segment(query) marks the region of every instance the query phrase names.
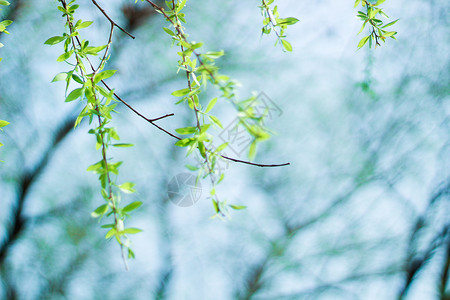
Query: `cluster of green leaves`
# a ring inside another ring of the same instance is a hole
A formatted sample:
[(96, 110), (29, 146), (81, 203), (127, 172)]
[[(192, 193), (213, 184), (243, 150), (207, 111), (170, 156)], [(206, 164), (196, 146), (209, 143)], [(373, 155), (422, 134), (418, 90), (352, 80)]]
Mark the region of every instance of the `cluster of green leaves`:
[(398, 20), (385, 24), (381, 20), (376, 17), (379, 15), (389, 19), (389, 17), (381, 8), (377, 7), (387, 0), (379, 0), (373, 3), (367, 0), (356, 0), (354, 7), (355, 8), (361, 4), (364, 7), (366, 7), (366, 12), (358, 11), (357, 18), (363, 21), (363, 24), (358, 34), (360, 34), (368, 23), (370, 26), (369, 34), (361, 39), (358, 44), (358, 49), (362, 48), (366, 44), (368, 43), (371, 49), (373, 42), (375, 42), (375, 49), (377, 46), (381, 46), (380, 41), (385, 42), (386, 38), (391, 37), (389, 38), (395, 39), (396, 31), (389, 31), (384, 29), (395, 24)]
[[(197, 171), (197, 179), (210, 177), (212, 187), (210, 191), (210, 196), (215, 208), (215, 215), (220, 217), (226, 215), (229, 207), (224, 201), (220, 201), (216, 193), (216, 186), (225, 178), (223, 173), (217, 178), (216, 162), (220, 157), (220, 152), (226, 148), (229, 143), (224, 143), (213, 150), (210, 146), (213, 142), (213, 135), (207, 131), (212, 127), (223, 129), (221, 122), (218, 117), (214, 116), (211, 112), (218, 100), (222, 98), (230, 100), (234, 97), (233, 87), (235, 84), (229, 77), (219, 74), (219, 68), (215, 65), (215, 61), (219, 58), (224, 55), (224, 51), (210, 52), (200, 54), (196, 51), (204, 45), (202, 43), (190, 42), (182, 24), (186, 23), (184, 14), (182, 11), (186, 4), (186, 0), (182, 1), (166, 1), (166, 5), (169, 10), (163, 13), (170, 24), (170, 28), (164, 28), (164, 31), (172, 37), (173, 45), (176, 44), (182, 50), (177, 54), (181, 57), (178, 63), (178, 70), (186, 73), (187, 83), (187, 87), (173, 92), (172, 95), (181, 98), (176, 104), (185, 103), (194, 112), (195, 118), (195, 126), (192, 126), (175, 129), (178, 134), (190, 136), (177, 141), (176, 145), (182, 147), (187, 147), (187, 155), (189, 155), (197, 149), (203, 160), (202, 167), (196, 168), (188, 165), (188, 169)], [(221, 91), (221, 95), (210, 100), (207, 105), (202, 106), (199, 95), (207, 86), (210, 83)]]
[[(88, 168), (87, 170), (98, 174), (101, 185), (101, 194), (106, 203), (93, 210), (92, 216), (100, 219), (104, 216), (113, 216), (115, 222), (101, 226), (109, 229), (105, 237), (108, 239), (114, 237), (122, 248), (128, 248), (128, 258), (134, 258), (134, 254), (130, 247), (130, 238), (126, 235), (138, 233), (142, 230), (135, 228), (125, 228), (124, 223), (125, 219), (129, 217), (129, 213), (143, 204), (139, 200), (123, 207), (119, 207), (121, 200), (121, 192), (128, 193), (134, 193), (134, 183), (128, 182), (118, 185), (113, 177), (119, 175), (119, 168), (122, 162), (113, 162), (107, 156), (109, 147), (129, 147), (134, 145), (119, 143), (120, 139), (116, 129), (108, 126), (112, 119), (112, 113), (117, 104), (114, 95), (114, 90), (106, 89), (98, 85), (102, 81), (114, 75), (115, 70), (103, 70), (108, 58), (108, 51), (111, 43), (112, 29), (108, 44), (100, 46), (89, 46), (89, 41), (80, 39), (80, 30), (89, 27), (93, 22), (79, 20), (75, 21), (74, 14), (78, 6), (74, 0), (68, 3), (64, 0), (60, 0), (61, 6), (57, 6), (66, 19), (66, 32), (59, 36), (53, 36), (44, 43), (51, 46), (62, 42), (64, 46), (64, 51), (56, 61), (65, 62), (73, 67), (70, 71), (57, 74), (52, 82), (64, 80), (66, 84), (66, 102), (79, 100), (85, 105), (75, 122), (75, 128), (85, 118), (89, 118), (89, 125), (96, 118), (99, 124), (88, 132), (96, 137), (96, 149), (101, 150), (102, 159)], [(90, 58), (98, 56), (103, 50), (104, 54), (97, 68), (93, 67)], [(69, 86), (72, 82), (78, 86), (68, 94)], [(88, 71), (87, 66), (93, 71)]]
[[(0, 22), (0, 33), (3, 32), (7, 34), (9, 34), (8, 30), (7, 32), (7, 27), (12, 24), (12, 21), (10, 20), (4, 20)], [(4, 0), (0, 0), (0, 5), (3, 6), (7, 6), (11, 4), (8, 1)], [(0, 44), (0, 48), (4, 46), (1, 42)], [(2, 60), (1, 56), (0, 58), (0, 62)]]
[(292, 46), (286, 39), (285, 31), (289, 25), (295, 25), (299, 20), (293, 17), (281, 18), (279, 16), (278, 7), (276, 6), (271, 10), (270, 6), (275, 0), (262, 0), (261, 6), (259, 7), (264, 18), (262, 30), (262, 34), (270, 34), (272, 31), (276, 33), (277, 39), (275, 43), (275, 47), (279, 42), (284, 52), (285, 51), (292, 52)]
[[(197, 179), (209, 177), (211, 181), (210, 199), (213, 203), (215, 211), (214, 217), (221, 218), (225, 216), (229, 217), (229, 208), (243, 210), (244, 206), (228, 204), (226, 200), (220, 201), (216, 192), (216, 186), (223, 180), (225, 175), (220, 168), (216, 168), (219, 160), (223, 160), (221, 153), (227, 148), (228, 142), (223, 143), (218, 146), (214, 146), (214, 137), (208, 130), (214, 128), (223, 131), (223, 126), (219, 118), (213, 115), (211, 111), (219, 100), (223, 100), (232, 104), (237, 109), (239, 120), (237, 126), (243, 126), (254, 139), (248, 156), (253, 159), (257, 143), (271, 137), (256, 122), (262, 122), (262, 118), (258, 118), (253, 114), (248, 104), (255, 101), (254, 97), (240, 102), (235, 100), (235, 89), (238, 83), (219, 73), (219, 69), (214, 62), (224, 55), (223, 51), (201, 53), (197, 52), (203, 45), (202, 43), (190, 42), (183, 26), (186, 22), (184, 13), (182, 11), (186, 4), (186, 0), (176, 1), (166, 1), (167, 12), (161, 8), (157, 10), (164, 15), (170, 26), (163, 30), (172, 37), (172, 44), (180, 47), (178, 66), (178, 70), (186, 73), (187, 87), (173, 92), (173, 96), (182, 98), (176, 104), (185, 103), (195, 114), (195, 125), (176, 129), (177, 133), (189, 136), (178, 141), (175, 145), (187, 148), (187, 156), (197, 150), (203, 162), (199, 167), (187, 165), (187, 168), (192, 171), (197, 171)], [(200, 100), (201, 93), (210, 85), (221, 93), (206, 103)]]

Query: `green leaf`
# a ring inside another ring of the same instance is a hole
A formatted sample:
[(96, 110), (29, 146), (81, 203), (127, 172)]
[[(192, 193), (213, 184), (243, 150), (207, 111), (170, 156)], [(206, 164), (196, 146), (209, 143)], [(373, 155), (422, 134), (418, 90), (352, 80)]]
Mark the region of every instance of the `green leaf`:
[(102, 45), (104, 46), (92, 47), (86, 47), (85, 52), (87, 54), (93, 55), (97, 55), (98, 53), (99, 52), (106, 48), (108, 46), (106, 45)]
[(122, 211), (126, 213), (130, 212), (140, 207), (143, 203), (139, 201), (135, 201), (128, 205), (123, 208)]
[(72, 49), (71, 51), (66, 52), (61, 55), (57, 58), (57, 61), (60, 62), (67, 60), (73, 53)]
[(371, 35), (367, 36), (361, 39), (358, 45), (358, 49), (362, 48), (367, 42), (370, 36)]
[(93, 22), (94, 21), (86, 21), (82, 23), (75, 28), (80, 29), (81, 29), (89, 27)]
[(283, 46), (284, 49), (289, 52), (292, 52), (292, 45), (286, 40), (282, 39), (281, 42)]
[(0, 0), (0, 5), (2, 5), (7, 6), (11, 4), (7, 1), (5, 0)]
[(51, 82), (55, 82), (65, 80), (67, 79), (67, 73), (65, 72), (61, 72), (63, 73), (58, 73), (53, 79)]
[(49, 45), (54, 45), (59, 43), (65, 40), (65, 37), (59, 36), (56, 36), (52, 37), (46, 40), (44, 44)]
[(249, 154), (248, 155), (250, 160), (254, 159), (254, 158), (256, 155), (256, 145), (257, 145), (256, 141), (253, 141), (250, 146), (249, 150)]
[(209, 102), (205, 111), (205, 113), (208, 113), (215, 105), (218, 99), (217, 97), (215, 98), (214, 98)]
[(134, 259), (135, 257), (135, 255), (133, 251), (131, 250), (133, 249), (128, 248), (128, 259)]
[(184, 147), (194, 144), (197, 140), (194, 138), (188, 138), (180, 140), (179, 141), (175, 143), (175, 145), (180, 147)]
[(103, 215), (108, 211), (109, 207), (107, 204), (105, 204), (96, 208), (91, 214), (92, 217), (97, 218)]
[(118, 143), (116, 144), (112, 144), (112, 146), (117, 147), (131, 147), (135, 146), (132, 144), (122, 143)]
[(8, 125), (9, 123), (10, 125), (10, 123), (4, 120), (0, 120), (0, 127), (4, 127)]
[(114, 236), (117, 232), (115, 228), (112, 228), (112, 230), (111, 228), (105, 236), (105, 239), (112, 238), (110, 237)]
[(175, 36), (176, 35), (173, 31), (168, 28), (165, 28), (164, 26), (163, 30), (167, 33), (172, 36)]
[(74, 90), (66, 97), (65, 103), (66, 102), (70, 102), (75, 100), (81, 97), (83, 93), (84, 89), (85, 88), (78, 88)]
[(121, 190), (126, 193), (134, 193), (135, 191), (136, 190), (132, 188), (136, 185), (134, 183), (130, 182), (125, 182), (127, 183), (123, 183), (123, 184), (118, 186), (120, 189)]
[(230, 207), (236, 210), (240, 210), (245, 209), (248, 207), (241, 205), (229, 205)]
[(185, 167), (191, 171), (196, 171), (200, 168), (195, 166), (190, 165), (186, 165)]
[(186, 95), (190, 93), (190, 89), (189, 88), (185, 88), (185, 89), (178, 90), (173, 92), (172, 95), (176, 97), (181, 97)]
[(217, 117), (211, 115), (209, 116), (208, 116), (210, 120), (222, 129), (223, 129), (223, 127), (220, 121)]
[(394, 31), (391, 32), (387, 32), (382, 35), (385, 37), (391, 37), (396, 34), (398, 33)]
[(385, 2), (387, 0), (378, 0), (375, 4), (375, 6), (377, 6)]
[(181, 128), (174, 130), (178, 133), (183, 135), (188, 134), (192, 134), (196, 132), (197, 132), (198, 127), (197, 129), (197, 127), (184, 127), (186, 128)]
[(398, 19), (385, 25), (380, 28), (385, 28), (393, 25), (398, 21), (400, 20)]
[(298, 21), (299, 23), (299, 19), (291, 17), (287, 17), (289, 18), (279, 19), (278, 19), (277, 23), (280, 25), (293, 25), (297, 23)]
[(355, 8), (360, 4), (361, 0), (356, 0), (354, 5), (354, 9)]
[(213, 152), (218, 153), (222, 151), (227, 147), (229, 143), (227, 142), (225, 143), (224, 143), (217, 148), (217, 149)]
[(142, 230), (137, 228), (126, 228), (123, 232), (123, 233), (128, 234), (136, 234), (140, 232), (142, 232)]
[(103, 71), (95, 75), (94, 80), (94, 81), (96, 84), (102, 80), (106, 79), (114, 75), (116, 71), (117, 70), (105, 70), (107, 71)]
[(178, 13), (183, 9), (185, 5), (187, 0), (183, 0), (178, 6), (177, 10), (176, 12)]

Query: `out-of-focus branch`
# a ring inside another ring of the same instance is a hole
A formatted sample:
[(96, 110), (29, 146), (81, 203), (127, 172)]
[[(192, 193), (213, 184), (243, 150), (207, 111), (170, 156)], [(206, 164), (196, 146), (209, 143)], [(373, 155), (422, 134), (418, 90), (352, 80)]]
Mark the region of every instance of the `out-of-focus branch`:
[(450, 194), (450, 179), (448, 179), (446, 183), (434, 193), (431, 196), (429, 200), (429, 204), (426, 210), (422, 215), (418, 216), (412, 230), (408, 247), (408, 253), (404, 267), (405, 275), (405, 281), (399, 292), (398, 299), (404, 299), (418, 274), (433, 256), (436, 250), (444, 244), (450, 242), (450, 224), (444, 225), (441, 231), (437, 233), (427, 249), (422, 252), (418, 252), (416, 244), (420, 234), (425, 227), (430, 217), (429, 214), (434, 204), (446, 195)]
[(450, 238), (448, 238), (446, 243), (447, 245), (445, 250), (445, 254), (442, 268), (440, 277), (439, 288), (439, 295), (442, 300), (448, 299), (448, 295), (446, 295), (446, 288), (448, 284), (449, 280), (450, 272)]
[(27, 221), (27, 218), (23, 216), (23, 211), (27, 196), (31, 187), (35, 182), (47, 165), (55, 149), (73, 127), (73, 122), (66, 120), (61, 124), (52, 141), (44, 152), (41, 158), (34, 168), (25, 171), (21, 176), (19, 180), (17, 198), (11, 214), (11, 218), (12, 220), (6, 231), (5, 237), (0, 244), (0, 265), (3, 265), (9, 249), (23, 230)]

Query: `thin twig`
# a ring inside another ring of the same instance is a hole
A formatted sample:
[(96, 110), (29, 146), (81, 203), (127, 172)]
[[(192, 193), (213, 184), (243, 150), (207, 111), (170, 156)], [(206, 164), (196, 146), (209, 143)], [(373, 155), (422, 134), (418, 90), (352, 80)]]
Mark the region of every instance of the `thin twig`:
[(102, 13), (110, 22), (110, 23), (118, 28), (123, 32), (129, 36), (133, 39), (135, 39), (135, 37), (123, 28), (116, 23), (116, 22), (112, 20), (100, 5), (94, 0), (92, 0), (93, 3)]

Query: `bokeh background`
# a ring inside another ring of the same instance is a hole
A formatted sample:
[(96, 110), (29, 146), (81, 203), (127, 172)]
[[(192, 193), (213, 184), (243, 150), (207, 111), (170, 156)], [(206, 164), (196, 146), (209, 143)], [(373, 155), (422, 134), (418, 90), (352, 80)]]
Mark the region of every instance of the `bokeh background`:
[[(292, 163), (289, 167), (266, 169), (230, 163), (217, 193), (230, 203), (248, 206), (246, 210), (233, 212), (231, 221), (210, 220), (215, 210), (207, 198), (209, 181), (202, 182), (203, 193), (196, 205), (180, 208), (167, 199), (167, 183), (176, 175), (187, 171), (184, 165), (196, 163), (171, 139), (119, 104), (113, 123), (123, 140), (136, 146), (111, 152), (115, 159), (124, 161), (118, 181), (135, 181), (138, 193), (125, 196), (124, 201), (141, 201), (145, 203), (128, 224), (145, 230), (132, 238), (137, 259), (130, 261), (130, 271), (125, 272), (116, 242), (104, 240), (105, 231), (89, 213), (102, 203), (97, 177), (85, 169), (100, 158), (86, 122), (73, 131), (73, 122), (82, 106), (76, 102), (64, 103), (64, 84), (50, 82), (56, 73), (70, 70), (66, 64), (56, 62), (63, 46), (44, 46), (45, 39), (64, 33), (64, 21), (55, 1), (15, 0), (0, 15), (15, 22), (9, 28), (11, 35), (1, 34), (0, 93), (0, 118), (12, 122), (1, 135), (0, 168), (0, 299), (426, 299), (450, 299), (449, 273), (450, 255), (450, 121), (450, 52), (449, 1), (390, 0), (381, 5), (392, 19), (401, 19), (393, 28), (399, 32), (397, 41), (389, 40), (381, 48), (356, 50), (361, 22), (355, 18), (354, 1), (277, 1), (281, 16), (292, 16), (302, 20), (286, 32), (295, 52), (286, 54), (274, 45), (274, 36), (260, 36), (262, 21), (257, 1), (188, 1), (186, 26), (192, 40), (205, 42), (204, 51), (225, 50), (226, 56), (217, 61), (222, 71), (242, 84), (238, 94), (242, 100), (262, 91), (281, 110), (265, 124), (277, 133), (260, 145), (255, 161), (262, 163)], [(166, 22), (145, 3), (118, 0), (98, 1), (112, 17), (138, 37), (134, 41), (117, 30), (108, 67), (119, 71), (109, 82), (121, 96), (150, 119), (172, 112), (176, 115), (158, 122), (169, 130), (192, 125), (192, 113), (183, 106), (177, 106), (171, 92), (185, 87), (184, 76), (176, 73), (177, 50), (162, 29)], [(106, 43), (109, 24), (89, 0), (79, 0), (78, 18), (95, 22), (82, 36), (96, 46)], [(213, 110), (226, 125), (236, 118), (228, 104), (221, 102)], [(212, 90), (202, 101), (215, 94)]]

